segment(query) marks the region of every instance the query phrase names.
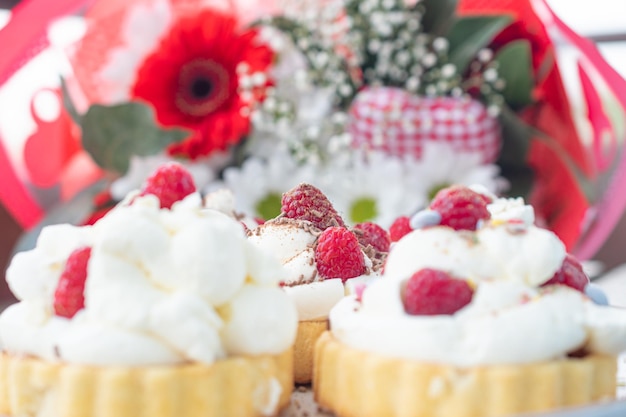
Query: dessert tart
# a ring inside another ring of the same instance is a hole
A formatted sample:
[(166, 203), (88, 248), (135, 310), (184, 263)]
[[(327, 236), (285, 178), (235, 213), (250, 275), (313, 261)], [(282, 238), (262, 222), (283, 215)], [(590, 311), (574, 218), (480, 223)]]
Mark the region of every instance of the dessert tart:
[(15, 255), (7, 272), (7, 281), (19, 301), (0, 314), (0, 416), (100, 416), (104, 417), (147, 416), (274, 416), (288, 403), (293, 387), (293, 344), (297, 328), (297, 312), (292, 301), (279, 286), (283, 271), (281, 265), (248, 242), (243, 225), (218, 211), (204, 208), (189, 174), (177, 163), (162, 166), (147, 182), (142, 191), (131, 195), (92, 226), (53, 225), (43, 230), (34, 249)]
[(390, 244), (388, 233), (378, 225), (367, 222), (349, 228), (324, 194), (311, 184), (301, 184), (283, 195), (281, 213), (277, 218), (268, 221), (249, 232), (249, 240), (259, 248), (273, 254), (283, 264), (287, 275), (282, 284), (285, 291), (294, 301), (298, 309), (299, 323), (294, 349), (295, 360), (294, 369), (295, 383), (308, 384), (312, 378), (315, 341), (328, 327), (328, 312), (344, 296), (358, 290), (378, 277)]
[(575, 258), (566, 253), (565, 247), (554, 233), (535, 226), (533, 210), (520, 199), (500, 199), (463, 187), (452, 187), (439, 192), (426, 213), (418, 213), (411, 222), (415, 229), (400, 239), (390, 251), (382, 278), (365, 288), (362, 295), (343, 298), (330, 312), (330, 330), (318, 340), (313, 385), (317, 402), (340, 417), (388, 416), (393, 417), (496, 417), (551, 410), (610, 399), (616, 396), (617, 355), (626, 349), (626, 311), (605, 305)]

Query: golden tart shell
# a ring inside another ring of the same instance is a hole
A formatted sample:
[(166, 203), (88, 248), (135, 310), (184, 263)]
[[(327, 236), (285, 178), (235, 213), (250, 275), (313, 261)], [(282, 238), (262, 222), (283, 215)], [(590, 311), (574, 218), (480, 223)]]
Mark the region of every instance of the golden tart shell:
[(291, 349), (278, 355), (227, 358), (210, 365), (196, 364), (127, 367), (117, 366), (90, 366), (49, 362), (34, 358), (4, 354), (0, 355), (0, 416), (118, 417), (216, 417), (235, 416), (239, 417), (274, 416), (289, 402), (293, 386), (293, 353)]
[(519, 365), (482, 366), (467, 368), (427, 363), (389, 357), (348, 347), (334, 338), (329, 331), (320, 337), (316, 347), (315, 365), (313, 385), (315, 397), (321, 407), (333, 411), (340, 417), (497, 417), (551, 410), (564, 407), (577, 406), (614, 398), (616, 393), (617, 359), (611, 356), (589, 355), (583, 358), (571, 358)]
[(324, 317), (323, 319), (300, 321), (298, 327), (294, 348), (294, 381), (298, 384), (309, 384), (312, 380), (315, 345), (318, 339), (328, 328), (328, 320)]

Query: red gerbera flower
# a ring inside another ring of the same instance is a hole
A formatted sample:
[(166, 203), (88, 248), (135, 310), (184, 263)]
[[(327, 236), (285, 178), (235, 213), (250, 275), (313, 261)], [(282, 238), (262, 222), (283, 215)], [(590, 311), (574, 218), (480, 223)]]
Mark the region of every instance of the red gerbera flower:
[[(190, 129), (194, 132), (185, 140), (168, 148), (170, 153), (195, 158), (238, 143), (250, 130), (249, 107), (259, 94), (241, 94), (239, 76), (266, 72), (273, 59), (273, 52), (258, 40), (258, 31), (253, 29), (240, 31), (234, 18), (213, 10), (206, 10), (192, 16), (184, 17), (174, 24), (155, 52), (146, 58), (139, 70), (132, 93), (136, 97), (147, 101), (154, 106), (158, 122), (165, 126), (176, 126)], [(257, 88), (264, 88), (267, 84), (260, 85), (256, 83)]]

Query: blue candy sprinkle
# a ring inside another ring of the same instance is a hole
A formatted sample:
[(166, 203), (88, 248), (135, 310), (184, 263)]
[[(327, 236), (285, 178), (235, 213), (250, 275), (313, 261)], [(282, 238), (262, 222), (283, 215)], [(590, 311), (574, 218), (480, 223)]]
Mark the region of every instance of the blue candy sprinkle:
[(425, 227), (439, 225), (441, 222), (441, 215), (436, 211), (426, 209), (418, 212), (410, 218), (410, 226), (413, 230), (420, 229)]
[(595, 303), (599, 305), (608, 305), (608, 299), (603, 289), (599, 286), (592, 283), (590, 283), (585, 286), (584, 293)]

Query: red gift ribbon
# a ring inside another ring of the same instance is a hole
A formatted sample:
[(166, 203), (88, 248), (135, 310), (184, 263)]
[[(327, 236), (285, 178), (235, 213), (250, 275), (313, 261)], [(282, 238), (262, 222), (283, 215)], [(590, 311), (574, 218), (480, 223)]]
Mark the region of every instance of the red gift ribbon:
[[(21, 68), (42, 51), (50, 45), (47, 33), (49, 26), (58, 18), (72, 14), (89, 5), (93, 0), (24, 0), (12, 10), (11, 17), (6, 26), (0, 30), (0, 44), (3, 50), (0, 56), (0, 87)], [(29, 228), (38, 222), (43, 216), (43, 210), (31, 195), (14, 170), (12, 164), (2, 140), (0, 140), (0, 201), (4, 204), (8, 211), (23, 228)]]
[[(580, 258), (585, 259), (592, 257), (601, 247), (610, 235), (626, 209), (626, 194), (622, 191), (626, 180), (626, 155), (622, 150), (622, 155), (610, 180), (608, 187), (604, 190), (601, 200), (596, 204), (591, 212), (592, 217), (583, 236), (573, 252)], [(590, 41), (580, 36), (560, 20), (545, 4), (545, 0), (533, 0), (540, 15), (548, 28), (552, 28), (560, 32), (566, 39), (582, 53), (579, 70), (584, 72), (585, 64), (593, 68), (605, 82), (621, 105), (623, 110), (626, 110), (626, 80), (613, 68), (606, 62), (594, 44)], [(598, 132), (607, 127), (604, 119), (597, 114), (599, 104), (595, 98), (589, 81), (583, 72), (582, 81), (586, 96), (590, 121), (595, 131)], [(594, 158), (602, 165), (606, 165), (606, 151), (595, 148)], [(596, 144), (603, 138), (595, 137)]]

